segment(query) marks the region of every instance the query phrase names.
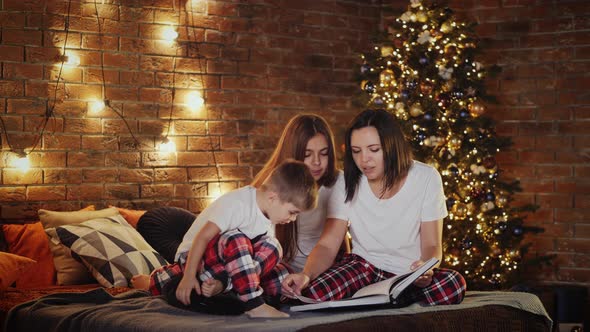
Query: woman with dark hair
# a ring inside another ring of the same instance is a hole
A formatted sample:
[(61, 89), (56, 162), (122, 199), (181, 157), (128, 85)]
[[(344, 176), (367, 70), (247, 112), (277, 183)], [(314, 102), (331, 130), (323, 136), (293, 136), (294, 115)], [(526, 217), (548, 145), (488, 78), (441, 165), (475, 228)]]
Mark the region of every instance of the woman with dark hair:
[(301, 271), (309, 254), (319, 239), (326, 219), (327, 206), (333, 185), (336, 181), (339, 174), (336, 168), (336, 155), (333, 134), (328, 124), (322, 117), (312, 114), (301, 114), (293, 117), (284, 128), (278, 143), (270, 158), (264, 166), (255, 177), (251, 185), (258, 188), (277, 165), (288, 158), (303, 161), (309, 168), (319, 188), (318, 205), (314, 210), (303, 212), (299, 215), (297, 223), (293, 223), (275, 226), (275, 234), (283, 249), (283, 257), (282, 262), (294, 271)]
[[(310, 254), (302, 273), (288, 275), (282, 283), (283, 294), (292, 297), (294, 293), (324, 301), (340, 299), (351, 296), (362, 287), (413, 270), (432, 257), (442, 260), (442, 220), (447, 214), (441, 177), (437, 170), (430, 166), (413, 160), (411, 148), (393, 115), (383, 110), (366, 110), (356, 116), (347, 130), (345, 139), (344, 178), (338, 179), (332, 192), (326, 224), (320, 239)], [(466, 289), (465, 280), (457, 271), (441, 268), (437, 265), (415, 281), (412, 286), (401, 295), (405, 303), (418, 302), (429, 305), (461, 303)], [(348, 225), (352, 238), (352, 252), (333, 265), (333, 260), (346, 233)]]

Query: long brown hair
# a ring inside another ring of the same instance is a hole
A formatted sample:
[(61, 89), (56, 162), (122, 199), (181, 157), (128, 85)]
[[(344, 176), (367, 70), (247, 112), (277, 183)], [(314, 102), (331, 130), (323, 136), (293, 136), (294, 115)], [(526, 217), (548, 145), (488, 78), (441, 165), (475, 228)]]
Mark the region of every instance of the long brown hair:
[[(313, 114), (300, 114), (295, 116), (288, 122), (283, 131), (276, 147), (271, 156), (264, 166), (255, 177), (250, 185), (259, 188), (274, 168), (286, 159), (293, 159), (304, 162), (307, 145), (310, 139), (319, 134), (324, 136), (328, 144), (328, 163), (325, 174), (317, 181), (318, 186), (325, 186), (330, 187), (335, 183), (337, 178), (336, 161), (336, 153), (334, 143), (334, 136), (327, 122), (320, 116)], [(297, 248), (297, 222), (275, 225), (275, 235), (279, 241), (283, 249), (283, 258), (287, 263), (295, 257)]]
[(392, 114), (384, 110), (365, 110), (357, 115), (352, 121), (347, 130), (345, 136), (345, 145), (344, 170), (346, 193), (346, 202), (350, 201), (354, 198), (359, 182), (361, 176), (361, 172), (356, 165), (352, 156), (351, 141), (352, 131), (366, 127), (374, 127), (378, 133), (383, 151), (384, 165), (384, 182), (382, 192), (383, 193), (392, 188), (407, 175), (413, 163), (412, 159), (413, 155), (411, 147), (405, 138), (403, 133), (401, 127)]

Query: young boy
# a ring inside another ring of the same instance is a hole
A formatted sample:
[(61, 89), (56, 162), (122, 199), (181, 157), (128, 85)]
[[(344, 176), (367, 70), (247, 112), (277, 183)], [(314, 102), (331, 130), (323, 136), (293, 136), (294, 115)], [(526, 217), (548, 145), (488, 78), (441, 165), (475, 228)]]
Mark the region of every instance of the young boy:
[(286, 224), (294, 221), (299, 213), (315, 208), (317, 198), (317, 190), (314, 178), (308, 168), (303, 162), (288, 160), (278, 165), (259, 189), (248, 186), (230, 192), (220, 197), (200, 214), (185, 235), (176, 253), (175, 264), (171, 264), (155, 270), (150, 277), (150, 291), (154, 294), (160, 294), (163, 286), (175, 276), (183, 274), (176, 290), (177, 300), (185, 305), (190, 305), (190, 295), (193, 290), (198, 294), (209, 296), (219, 293), (223, 289), (222, 282), (227, 284), (226, 290), (232, 289), (243, 303), (247, 315), (251, 317), (288, 317), (288, 314), (282, 312), (265, 303), (261, 296), (264, 289), (276, 293), (280, 288), (280, 280), (275, 280), (277, 275), (273, 270), (282, 257), (282, 250), (276, 238), (267, 235), (273, 224)]

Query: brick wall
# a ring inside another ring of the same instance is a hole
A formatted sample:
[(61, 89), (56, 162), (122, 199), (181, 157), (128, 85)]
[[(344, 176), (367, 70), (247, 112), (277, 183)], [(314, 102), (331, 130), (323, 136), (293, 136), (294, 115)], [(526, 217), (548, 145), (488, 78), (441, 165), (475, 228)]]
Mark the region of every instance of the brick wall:
[(457, 1), (449, 4), (469, 20), (479, 22), (477, 33), (489, 43), (485, 56), (486, 62), (500, 65), (503, 71), (497, 78), (488, 80), (490, 92), (499, 98), (500, 104), (489, 108), (489, 113), (498, 121), (497, 130), (500, 134), (512, 137), (515, 144), (510, 150), (501, 152), (498, 160), (506, 175), (521, 180), (523, 191), (517, 197), (519, 202), (533, 203), (539, 206), (538, 211), (527, 218), (526, 224), (545, 228), (544, 234), (527, 237), (533, 243), (532, 252), (555, 254), (555, 265), (545, 269), (539, 278), (548, 282), (571, 283), (590, 285), (590, 76), (590, 5), (587, 1), (489, 0)]
[[(212, 147), (217, 161), (224, 191), (247, 183), (267, 158), (285, 122), (297, 112), (316, 112), (329, 120), (340, 141), (344, 125), (356, 111), (350, 102), (357, 85), (353, 80), (359, 53), (370, 47), (369, 37), (379, 27), (382, 1), (401, 13), (407, 1), (302, 0), (298, 1), (258, 1), (240, 2), (193, 0), (99, 1), (96, 9), (93, 2), (71, 1), (67, 48), (80, 56), (80, 65), (65, 68), (56, 87), (66, 35), (64, 31), (68, 1), (0, 0), (0, 110), (8, 135), (2, 129), (0, 161), (0, 219), (5, 220), (35, 219), (37, 208), (72, 210), (89, 204), (144, 208), (160, 205), (173, 205), (199, 212), (219, 188)], [(500, 64), (504, 72), (489, 81), (490, 92), (499, 97), (501, 105), (488, 107), (488, 113), (498, 120), (498, 133), (511, 136), (516, 143), (511, 150), (502, 152), (499, 161), (507, 176), (522, 180), (524, 190), (517, 200), (540, 205), (539, 211), (528, 218), (527, 223), (544, 227), (546, 233), (530, 237), (535, 252), (557, 254), (555, 266), (545, 269), (540, 278), (550, 282), (590, 284), (589, 126), (590, 112), (589, 82), (590, 56), (590, 8), (586, 1), (560, 1), (454, 0), (449, 5), (462, 16), (480, 23), (478, 33), (489, 41), (483, 62)], [(31, 157), (32, 169), (25, 173), (9, 167), (13, 157), (8, 142), (16, 149), (29, 148), (34, 144), (43, 115), (55, 103), (53, 116)], [(188, 111), (182, 97), (195, 89), (204, 92), (206, 110)], [(156, 149), (169, 124), (178, 152), (169, 155)], [(178, 26), (178, 42), (170, 45), (160, 39), (163, 27)], [(100, 111), (87, 110), (92, 100), (100, 99), (103, 90), (112, 108)]]
[[(91, 204), (101, 207), (112, 205), (135, 208), (169, 205), (200, 211), (221, 187), (223, 191), (247, 184), (269, 156), (286, 121), (296, 113), (313, 112), (323, 115), (339, 134), (353, 112), (350, 97), (357, 89), (353, 73), (361, 51), (368, 48), (370, 35), (379, 27), (380, 5), (369, 1), (268, 1), (242, 2), (191, 0), (103, 1), (61, 1), (2, 0), (0, 4), (1, 35), (0, 40), (0, 112), (8, 134), (1, 134), (0, 217), (5, 220), (34, 219), (38, 208), (72, 210)], [(54, 112), (37, 147), (29, 156), (33, 167), (25, 173), (10, 166), (14, 155), (9, 149), (30, 149), (37, 138), (43, 115), (54, 106)], [(207, 108), (191, 112), (183, 104), (185, 95), (193, 90), (203, 91)], [(177, 146), (177, 153), (160, 153), (157, 148), (170, 123), (170, 136)], [(66, 52), (79, 56), (79, 65), (62, 67), (60, 84), (56, 86), (67, 38)], [(162, 40), (162, 30), (177, 25), (178, 39), (172, 43)], [(102, 99), (102, 91), (111, 108), (94, 112), (88, 108), (92, 101)], [(69, 33), (65, 32), (69, 4)], [(219, 165), (220, 182), (215, 166)]]

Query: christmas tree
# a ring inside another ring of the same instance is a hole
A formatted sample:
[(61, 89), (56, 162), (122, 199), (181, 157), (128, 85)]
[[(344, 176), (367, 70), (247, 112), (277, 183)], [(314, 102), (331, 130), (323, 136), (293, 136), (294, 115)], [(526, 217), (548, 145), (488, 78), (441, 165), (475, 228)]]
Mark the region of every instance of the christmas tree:
[(510, 145), (510, 139), (497, 136), (493, 121), (486, 115), (487, 107), (495, 100), (485, 92), (484, 80), (491, 70), (478, 61), (479, 41), (474, 31), (474, 24), (458, 22), (451, 9), (412, 0), (407, 11), (395, 20), (369, 53), (362, 55), (363, 62), (359, 70), (361, 87), (361, 103), (364, 107), (385, 109), (393, 113), (400, 121), (414, 148), (416, 159), (437, 167), (442, 176), (449, 214), (445, 220), (443, 237), (444, 255), (442, 265), (459, 271), (467, 279), (469, 289), (507, 288), (513, 285), (518, 275), (526, 248), (522, 243), (524, 231), (539, 230), (523, 226), (524, 213), (535, 208), (531, 206), (511, 207), (514, 192), (520, 190), (517, 182), (503, 182), (499, 176), (501, 172), (496, 162), (496, 154)]

